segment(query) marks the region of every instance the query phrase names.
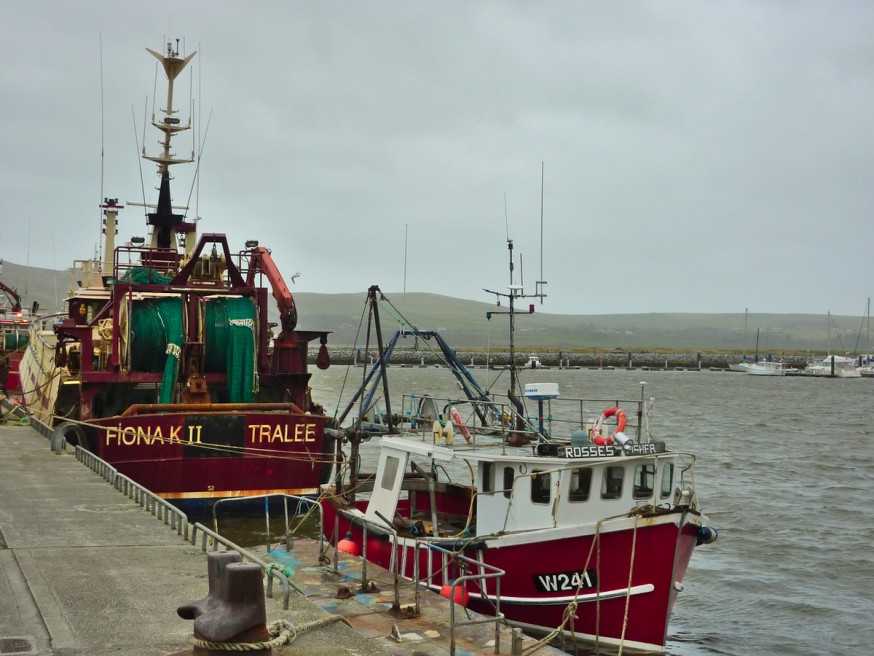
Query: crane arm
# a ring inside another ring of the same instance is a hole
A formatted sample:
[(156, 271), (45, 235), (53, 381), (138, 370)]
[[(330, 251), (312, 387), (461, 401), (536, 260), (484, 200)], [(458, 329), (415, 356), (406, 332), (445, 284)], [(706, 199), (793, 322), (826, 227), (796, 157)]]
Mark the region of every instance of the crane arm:
[(21, 305), (21, 298), (17, 291), (9, 287), (0, 280), (0, 290), (2, 290), (13, 304), (13, 311), (20, 311)]
[(248, 272), (247, 285), (254, 286), (256, 272), (260, 271), (266, 276), (271, 286), (272, 293), (277, 303), (280, 314), (280, 320), (283, 334), (291, 333), (295, 329), (297, 322), (297, 313), (293, 297), (268, 249), (260, 245), (250, 251), (251, 265)]

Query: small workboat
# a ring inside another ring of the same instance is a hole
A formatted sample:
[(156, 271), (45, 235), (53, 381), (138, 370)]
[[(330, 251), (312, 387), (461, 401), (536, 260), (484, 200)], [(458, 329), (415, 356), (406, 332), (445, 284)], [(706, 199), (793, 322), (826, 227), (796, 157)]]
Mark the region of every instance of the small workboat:
[[(468, 398), (463, 414), (452, 400), (427, 398), (429, 408), (444, 409), (434, 422), (400, 411), (400, 425), (390, 424), (379, 439), (376, 471), (370, 475), (360, 472), (361, 422), (355, 422), (336, 442), (350, 447), (335, 459), (345, 464), (331, 484), (322, 487), (323, 533), (332, 543), (483, 614), (498, 616), (528, 633), (552, 639), (651, 652), (665, 651), (669, 619), (695, 548), (718, 536), (703, 513), (695, 487), (695, 455), (674, 450), (650, 432), (649, 406), (642, 393), (638, 400), (562, 399), (556, 383), (525, 384), (520, 395), (539, 407), (534, 421), (524, 416), (516, 390), (515, 372), (511, 364), (511, 385), (507, 397)], [(525, 296), (511, 281), (511, 288), (506, 297), (513, 325), (514, 303)], [(425, 406), (407, 395), (411, 409)]]

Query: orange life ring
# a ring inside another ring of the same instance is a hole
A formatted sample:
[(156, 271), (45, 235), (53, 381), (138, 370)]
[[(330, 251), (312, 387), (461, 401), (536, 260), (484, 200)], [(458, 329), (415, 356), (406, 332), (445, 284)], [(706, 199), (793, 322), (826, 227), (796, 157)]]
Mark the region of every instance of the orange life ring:
[(592, 436), (593, 442), (598, 445), (609, 445), (613, 444), (613, 440), (611, 436), (601, 436), (601, 428), (604, 422), (607, 418), (615, 416), (617, 423), (615, 433), (623, 432), (627, 423), (627, 417), (625, 411), (618, 407), (604, 409), (593, 427)]

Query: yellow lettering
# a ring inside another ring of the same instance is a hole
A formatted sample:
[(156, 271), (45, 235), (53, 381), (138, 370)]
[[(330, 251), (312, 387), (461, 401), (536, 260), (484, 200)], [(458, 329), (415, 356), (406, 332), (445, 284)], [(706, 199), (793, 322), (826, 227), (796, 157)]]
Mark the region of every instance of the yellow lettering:
[(263, 442), (266, 438), (269, 442), (270, 436), (270, 425), (259, 425), (259, 442)]
[(256, 433), (258, 429), (258, 425), (251, 425), (253, 426), (249, 426), (250, 436), (250, 440), (253, 444), (261, 440), (256, 440)]
[(315, 424), (297, 424), (295, 427), (295, 433), (294, 442), (315, 442)]
[(277, 425), (274, 431), (272, 436), (271, 441), (276, 441), (277, 439), (284, 442), (285, 441), (282, 430), (282, 426)]
[(152, 441), (150, 434), (151, 430), (151, 426), (144, 430), (140, 425), (137, 429), (137, 442), (138, 444), (142, 438), (146, 445), (151, 445)]
[[(188, 444), (197, 443), (201, 443), (201, 434), (202, 426), (199, 425), (195, 426), (188, 426)], [(196, 438), (195, 435), (195, 428), (196, 430)]]
[(120, 423), (117, 429), (111, 428), (107, 428), (105, 434), (105, 443), (108, 447), (111, 443), (111, 440), (115, 440), (116, 445), (120, 445), (120, 432), (121, 428)]
[(168, 441), (171, 443), (176, 442), (181, 444), (181, 439), (180, 434), (183, 426), (177, 426), (175, 427), (171, 427), (169, 436)]
[(129, 446), (134, 445), (137, 441), (137, 437), (136, 430), (132, 427), (125, 427), (122, 432), (121, 440), (123, 445)]

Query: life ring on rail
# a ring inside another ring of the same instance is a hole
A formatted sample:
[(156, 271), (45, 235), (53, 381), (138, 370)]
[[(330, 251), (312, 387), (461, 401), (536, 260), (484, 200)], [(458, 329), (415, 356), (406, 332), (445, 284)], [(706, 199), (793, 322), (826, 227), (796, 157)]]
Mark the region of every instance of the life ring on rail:
[(614, 434), (623, 432), (627, 423), (627, 417), (625, 411), (618, 407), (611, 407), (602, 411), (593, 428), (592, 435), (592, 441), (598, 445), (609, 445), (613, 444), (613, 440), (611, 436), (601, 436), (601, 429), (605, 419), (616, 416), (617, 425)]

